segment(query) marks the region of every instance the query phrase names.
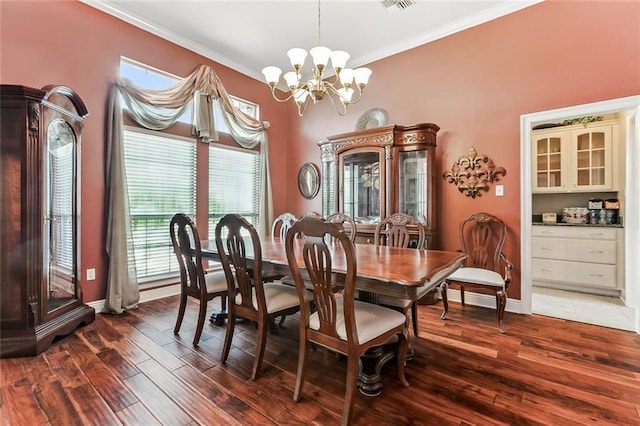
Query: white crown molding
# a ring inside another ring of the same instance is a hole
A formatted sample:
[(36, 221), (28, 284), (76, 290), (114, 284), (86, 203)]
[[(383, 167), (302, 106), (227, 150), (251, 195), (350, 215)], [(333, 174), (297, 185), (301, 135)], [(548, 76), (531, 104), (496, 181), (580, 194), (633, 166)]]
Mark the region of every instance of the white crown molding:
[(228, 67), (257, 80), (262, 80), (262, 74), (258, 75), (254, 69), (248, 69), (243, 65), (232, 59), (216, 51), (206, 47), (169, 30), (165, 27), (153, 25), (147, 22), (143, 17), (124, 11), (116, 6), (100, 0), (79, 0), (80, 2), (92, 7), (157, 36), (187, 49)]
[(489, 9), (485, 10), (467, 18), (448, 25), (443, 26), (427, 33), (414, 38), (404, 40), (400, 43), (388, 46), (384, 49), (374, 51), (367, 55), (356, 58), (352, 58), (352, 66), (355, 67), (364, 65), (407, 50), (429, 43), (448, 36), (482, 24), (542, 2), (545, 0), (524, 0), (522, 1), (513, 1), (503, 2)]
[[(539, 3), (545, 0), (521, 0), (517, 1), (504, 1), (491, 8), (449, 25), (444, 26), (415, 38), (404, 40), (400, 43), (376, 50), (364, 56), (351, 58), (351, 63), (353, 67), (361, 66), (416, 47), (482, 24)], [(78, 0), (81, 2), (164, 39), (210, 59), (259, 81), (263, 81), (263, 76), (257, 69), (246, 66), (223, 54), (184, 37), (164, 27), (150, 24), (145, 18), (126, 11), (116, 5), (107, 2), (103, 0)]]

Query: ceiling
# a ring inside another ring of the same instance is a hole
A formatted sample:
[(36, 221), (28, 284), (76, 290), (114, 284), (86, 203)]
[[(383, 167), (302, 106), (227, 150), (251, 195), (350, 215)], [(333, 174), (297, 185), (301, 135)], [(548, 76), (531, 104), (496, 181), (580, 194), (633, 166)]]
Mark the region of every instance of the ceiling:
[[(206, 1), (162, 0), (79, 0), (89, 5), (249, 76), (262, 81), (261, 68), (270, 65), (278, 66), (285, 72), (291, 69), (286, 52), (291, 47), (301, 47), (307, 49), (318, 45), (318, 2), (314, 0), (212, 0)], [(532, 5), (542, 0), (384, 0), (325, 0), (320, 3), (320, 43), (332, 49), (346, 51), (352, 55), (346, 66), (357, 67), (469, 28)], [(385, 7), (394, 3), (415, 3), (403, 9), (396, 6)]]

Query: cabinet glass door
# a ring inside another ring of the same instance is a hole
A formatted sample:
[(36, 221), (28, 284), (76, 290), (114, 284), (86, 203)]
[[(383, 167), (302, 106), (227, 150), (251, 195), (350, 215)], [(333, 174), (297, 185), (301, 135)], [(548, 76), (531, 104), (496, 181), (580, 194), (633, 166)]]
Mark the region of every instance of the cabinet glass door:
[(605, 175), (606, 177), (605, 158), (606, 151), (605, 142), (605, 133), (600, 131), (594, 131), (592, 132), (586, 131), (577, 135), (575, 139), (577, 152), (576, 179), (576, 184), (578, 187), (591, 186), (600, 186), (606, 184)]
[(46, 148), (43, 174), (44, 178), (45, 209), (44, 222), (44, 259), (45, 275), (47, 279), (47, 311), (50, 312), (76, 299), (76, 254), (74, 249), (76, 236), (75, 204), (76, 154), (76, 139), (73, 129), (64, 120), (56, 119), (51, 122), (47, 130)]
[(563, 185), (562, 166), (561, 137), (537, 137), (534, 146), (536, 150), (535, 154), (536, 168), (535, 184), (538, 189), (546, 189), (561, 188)]
[(342, 197), (343, 204), (342, 209), (344, 213), (350, 216), (358, 223), (376, 223), (380, 221), (381, 209), (381, 187), (384, 183), (380, 168), (380, 155), (376, 152), (361, 152), (359, 153), (349, 154), (342, 157), (343, 192)]
[(427, 177), (428, 173), (427, 164), (427, 153), (424, 149), (420, 151), (411, 151), (407, 152), (401, 151), (398, 156), (399, 162), (399, 184), (398, 188), (399, 194), (399, 212), (407, 214), (426, 222), (428, 203), (428, 198)]

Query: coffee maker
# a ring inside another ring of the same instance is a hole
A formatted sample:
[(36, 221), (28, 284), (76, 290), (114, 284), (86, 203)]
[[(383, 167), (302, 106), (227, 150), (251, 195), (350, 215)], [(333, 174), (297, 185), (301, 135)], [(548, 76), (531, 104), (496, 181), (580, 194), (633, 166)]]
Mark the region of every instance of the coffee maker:
[(604, 224), (617, 224), (618, 222), (619, 211), (620, 207), (620, 203), (618, 199), (608, 199), (604, 201), (604, 208), (601, 212), (601, 223), (603, 222), (602, 211), (604, 211)]

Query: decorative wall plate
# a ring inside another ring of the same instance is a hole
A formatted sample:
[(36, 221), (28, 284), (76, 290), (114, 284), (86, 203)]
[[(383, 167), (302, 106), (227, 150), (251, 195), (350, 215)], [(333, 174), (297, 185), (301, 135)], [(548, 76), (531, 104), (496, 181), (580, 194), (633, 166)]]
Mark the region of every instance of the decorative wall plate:
[(388, 123), (388, 114), (386, 110), (382, 108), (373, 108), (363, 113), (356, 122), (356, 126), (355, 130), (361, 130), (384, 126)]

